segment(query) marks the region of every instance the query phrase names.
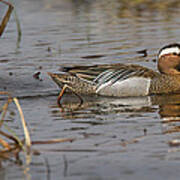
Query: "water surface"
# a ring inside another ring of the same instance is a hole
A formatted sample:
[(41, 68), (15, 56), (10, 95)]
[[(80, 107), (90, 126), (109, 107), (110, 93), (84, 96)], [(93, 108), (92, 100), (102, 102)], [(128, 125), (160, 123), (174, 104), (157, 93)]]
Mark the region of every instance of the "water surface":
[[(179, 95), (159, 96), (136, 98), (124, 98), (84, 97), (85, 103), (78, 108), (78, 99), (71, 94), (67, 94), (63, 99), (64, 108), (60, 109), (56, 104), (56, 100), (59, 89), (52, 80), (48, 77), (47, 72), (58, 72), (60, 66), (65, 64), (74, 65), (82, 64), (86, 65), (110, 63), (132, 63), (142, 65), (156, 70), (156, 56), (159, 49), (166, 44), (180, 41), (179, 31), (180, 17), (179, 3), (169, 1), (165, 3), (133, 4), (134, 0), (128, 3), (118, 0), (110, 1), (106, 0), (102, 1), (95, 0), (89, 1), (41, 0), (37, 1), (23, 0), (15, 0), (14, 4), (21, 23), (22, 37), (20, 44), (17, 43), (17, 34), (16, 25), (13, 15), (3, 36), (0, 40), (0, 61), (1, 69), (0, 74), (1, 90), (6, 90), (19, 98), (33, 140), (49, 140), (57, 138), (75, 138), (75, 141), (48, 145), (36, 145), (32, 147), (42, 153), (38, 156), (33, 155), (29, 169), (10, 162), (4, 162), (3, 167), (0, 171), (1, 179), (60, 179), (98, 179), (179, 179), (179, 146), (170, 146), (169, 142), (180, 138), (179, 120), (180, 114)], [(23, 137), (19, 116), (14, 105), (11, 105), (6, 118), (9, 126), (14, 129), (19, 136)], [(33, 74), (40, 72), (40, 80), (34, 78)], [(146, 57), (136, 51), (147, 50)], [(2, 98), (2, 105), (5, 100)]]

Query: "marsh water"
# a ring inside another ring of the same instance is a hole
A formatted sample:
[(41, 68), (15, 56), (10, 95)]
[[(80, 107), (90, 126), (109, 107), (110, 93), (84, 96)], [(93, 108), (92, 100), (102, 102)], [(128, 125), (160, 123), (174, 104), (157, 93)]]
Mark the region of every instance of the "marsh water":
[[(129, 2), (117, 0), (110, 1), (106, 0), (33, 0), (13, 0), (14, 6), (20, 22), (22, 31), (21, 42), (18, 41), (15, 17), (13, 14), (0, 42), (0, 90), (10, 92), (19, 99), (33, 141), (44, 141), (63, 138), (73, 138), (74, 142), (68, 142), (52, 144), (33, 145), (32, 149), (38, 150), (40, 154), (31, 156), (31, 163), (27, 166), (8, 161), (2, 162), (0, 173), (0, 180), (15, 179), (43, 179), (99, 180), (104, 179), (112, 180), (141, 179), (179, 179), (180, 173), (180, 150), (179, 143), (174, 145), (173, 142), (180, 142), (180, 95), (171, 95), (131, 98), (113, 98), (85, 96), (83, 105), (79, 107), (77, 97), (68, 93), (63, 97), (63, 109), (58, 107), (56, 101), (59, 89), (53, 81), (48, 77), (47, 72), (58, 72), (61, 65), (88, 65), (110, 63), (134, 63), (156, 70), (156, 56), (160, 48), (168, 43), (180, 42), (180, 5), (178, 1), (153, 1), (149, 3), (134, 1)], [(16, 133), (19, 137), (24, 138), (19, 115), (14, 105), (10, 104), (6, 122)], [(35, 73), (39, 73), (39, 78), (33, 78)], [(138, 51), (147, 51), (147, 56)], [(2, 106), (6, 98), (2, 97), (1, 104)], [(1, 6), (0, 15), (4, 12)]]

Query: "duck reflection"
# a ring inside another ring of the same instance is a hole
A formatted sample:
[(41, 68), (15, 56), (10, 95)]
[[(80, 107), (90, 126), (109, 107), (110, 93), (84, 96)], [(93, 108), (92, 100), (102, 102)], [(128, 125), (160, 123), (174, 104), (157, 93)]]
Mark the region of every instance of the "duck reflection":
[(140, 97), (118, 98), (111, 98), (95, 96), (83, 96), (84, 103), (80, 105), (78, 99), (72, 95), (68, 94), (63, 98), (63, 106), (59, 108), (57, 105), (53, 105), (51, 113), (54, 118), (60, 116), (64, 118), (72, 119), (81, 118), (93, 118), (97, 115), (103, 115), (114, 113), (140, 113), (140, 114), (156, 112), (158, 111), (161, 121), (163, 125), (163, 133), (167, 133), (178, 132), (180, 131), (180, 94), (166, 95), (150, 96), (144, 97)]
[[(176, 117), (180, 116), (180, 110), (179, 112), (180, 104), (180, 95), (164, 95), (160, 96), (160, 95), (156, 96), (136, 97), (120, 98), (116, 98), (97, 96), (83, 96), (83, 100), (84, 100), (83, 104), (79, 104), (79, 102), (77, 98), (67, 93), (63, 99), (62, 104), (60, 108), (62, 112), (64, 112), (75, 111), (92, 108), (91, 109), (96, 109), (101, 113), (107, 111), (110, 113), (110, 111), (123, 112), (137, 112), (135, 111), (142, 112), (151, 112), (155, 111), (155, 105), (159, 105), (159, 113), (161, 118)], [(57, 105), (53, 105), (52, 107), (57, 107)]]
[(163, 133), (168, 133), (180, 132), (180, 95), (178, 94), (173, 94), (175, 95), (161, 96), (153, 97), (152, 100), (155, 104), (159, 105), (159, 114), (162, 120), (163, 126)]
[(159, 114), (161, 118), (165, 121), (172, 120), (172, 121), (177, 119), (179, 118), (180, 120), (180, 96), (179, 94), (175, 94), (173, 95), (168, 95), (156, 96), (151, 98), (152, 103), (155, 104), (159, 105)]

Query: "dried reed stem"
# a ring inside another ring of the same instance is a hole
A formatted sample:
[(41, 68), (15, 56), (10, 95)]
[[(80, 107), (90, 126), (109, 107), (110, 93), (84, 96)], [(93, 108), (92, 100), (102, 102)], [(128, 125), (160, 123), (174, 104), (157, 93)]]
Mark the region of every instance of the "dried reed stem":
[(28, 150), (30, 149), (31, 145), (31, 141), (29, 133), (26, 122), (24, 118), (23, 112), (19, 103), (18, 99), (17, 98), (13, 98), (13, 100), (16, 105), (19, 112), (21, 118), (21, 122), (24, 130), (25, 140), (26, 148), (27, 146)]
[(0, 26), (0, 35), (1, 37), (7, 24), (10, 18), (13, 8), (13, 6), (9, 3), (5, 1), (1, 0), (0, 1), (1, 2), (9, 6), (8, 9), (8, 10), (3, 18), (2, 22)]
[(1, 127), (4, 121), (5, 116), (7, 112), (8, 106), (12, 101), (12, 99), (10, 96), (7, 101), (4, 105), (2, 109), (3, 109), (0, 121), (0, 127)]

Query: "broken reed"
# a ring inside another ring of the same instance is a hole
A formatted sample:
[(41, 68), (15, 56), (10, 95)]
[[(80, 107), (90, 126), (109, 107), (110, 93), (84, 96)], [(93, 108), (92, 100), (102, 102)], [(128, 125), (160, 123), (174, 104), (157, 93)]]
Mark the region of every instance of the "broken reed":
[(9, 20), (12, 12), (14, 8), (10, 3), (2, 0), (0, 0), (0, 2), (4, 3), (4, 4), (8, 5), (8, 9), (5, 15), (2, 20), (0, 27), (0, 35), (1, 37)]
[[(6, 95), (9, 97), (2, 108), (2, 114), (1, 112), (0, 126), (2, 130), (3, 124), (5, 127), (11, 134), (8, 134), (0, 130), (0, 135), (5, 138), (10, 140), (14, 142), (12, 143), (10, 143), (6, 141), (2, 138), (0, 138), (0, 143), (3, 148), (3, 149), (0, 150), (0, 157), (8, 158), (8, 154), (11, 153), (11, 156), (13, 152), (16, 157), (17, 157), (17, 153), (18, 153), (22, 150), (23, 150), (28, 154), (30, 153), (31, 141), (29, 133), (26, 122), (25, 121), (22, 109), (17, 98), (15, 98), (11, 97), (9, 93), (5, 92), (0, 92), (1, 95)], [(7, 126), (4, 123), (4, 119), (7, 112), (8, 107), (10, 103), (11, 103), (14, 102), (16, 106), (20, 116), (21, 122), (24, 132), (25, 139), (25, 143), (19, 139), (17, 135)]]
[[(3, 1), (5, 0), (0, 0), (0, 2), (8, 6), (8, 9), (5, 15), (2, 19), (0, 26), (0, 37), (1, 37), (7, 25), (7, 23), (8, 23), (12, 13), (12, 10), (14, 13), (14, 18), (16, 23), (17, 29), (17, 46), (18, 48), (21, 41), (22, 32), (21, 29), (20, 22), (15, 9), (13, 5), (9, 2)], [(13, 10), (14, 9), (14, 12)]]

